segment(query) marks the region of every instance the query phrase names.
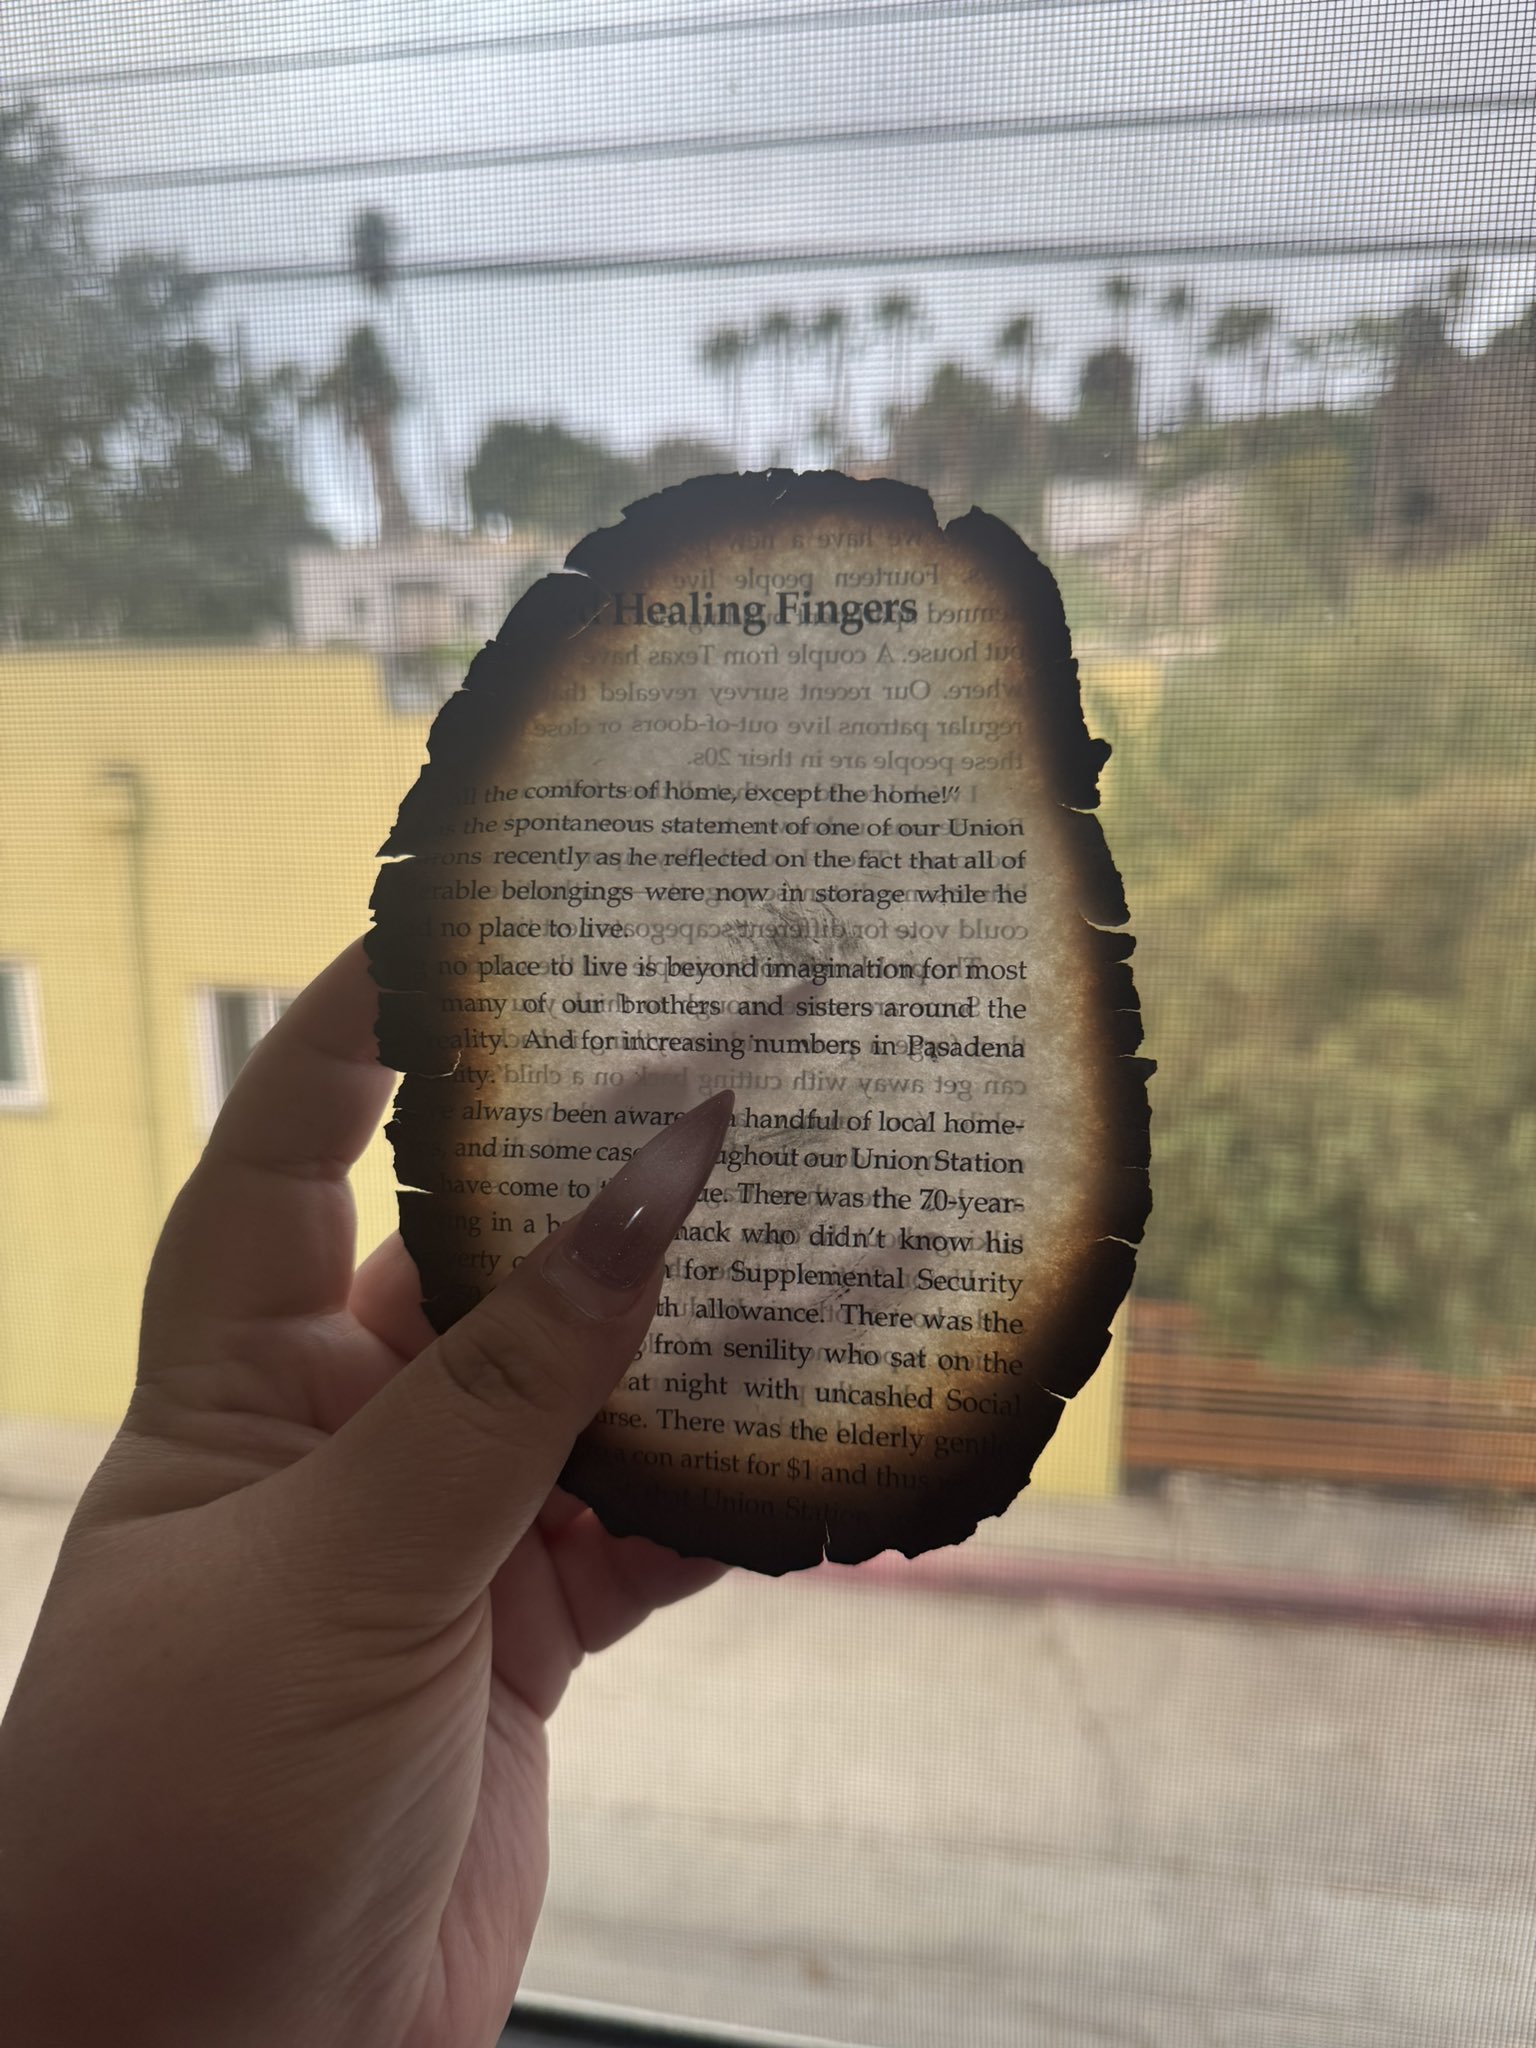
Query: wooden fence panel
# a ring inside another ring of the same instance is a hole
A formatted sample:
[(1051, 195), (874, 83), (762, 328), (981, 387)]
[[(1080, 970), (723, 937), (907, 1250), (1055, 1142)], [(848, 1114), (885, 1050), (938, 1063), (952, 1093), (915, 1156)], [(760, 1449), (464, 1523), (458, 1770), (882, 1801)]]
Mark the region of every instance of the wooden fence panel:
[(1126, 1356), (1124, 1462), (1128, 1472), (1191, 1470), (1269, 1479), (1328, 1481), (1501, 1493), (1536, 1493), (1536, 1371), (1456, 1376), (1397, 1364), (1295, 1371), (1264, 1364), (1207, 1338), (1195, 1313), (1177, 1304), (1137, 1301), (1131, 1305)]

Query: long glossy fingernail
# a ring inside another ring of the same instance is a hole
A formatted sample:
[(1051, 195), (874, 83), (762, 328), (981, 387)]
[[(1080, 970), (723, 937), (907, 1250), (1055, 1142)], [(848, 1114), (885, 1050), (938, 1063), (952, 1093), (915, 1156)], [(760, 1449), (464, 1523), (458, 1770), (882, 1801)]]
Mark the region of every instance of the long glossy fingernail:
[(542, 1271), (552, 1286), (585, 1314), (600, 1320), (625, 1312), (638, 1288), (650, 1277), (699, 1196), (715, 1164), (731, 1120), (735, 1094), (726, 1089), (674, 1121), (650, 1140), (596, 1196), (567, 1237), (547, 1257)]

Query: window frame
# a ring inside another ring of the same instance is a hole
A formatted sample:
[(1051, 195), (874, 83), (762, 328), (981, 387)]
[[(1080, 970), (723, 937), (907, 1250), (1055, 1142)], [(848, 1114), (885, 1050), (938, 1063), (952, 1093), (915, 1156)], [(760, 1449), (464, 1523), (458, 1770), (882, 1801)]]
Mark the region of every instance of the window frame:
[(572, 2048), (858, 2048), (854, 2043), (840, 2044), (827, 2039), (659, 2013), (559, 1994), (519, 1992), (498, 2047), (555, 2048), (555, 2044), (572, 2044)]
[(296, 990), (272, 984), (207, 983), (199, 984), (194, 993), (194, 1044), (199, 1109), (204, 1130), (212, 1127), (241, 1069), (225, 1077), (218, 1009), (218, 999), (240, 995), (253, 1003), (261, 1024), (251, 1040), (251, 1052), (295, 998)]
[(41, 991), (37, 964), (16, 955), (0, 956), (0, 980), (15, 991), (14, 1010), (19, 1058), (19, 1078), (9, 1081), (0, 1076), (0, 1112), (33, 1113), (48, 1107), (47, 1083), (43, 1055)]

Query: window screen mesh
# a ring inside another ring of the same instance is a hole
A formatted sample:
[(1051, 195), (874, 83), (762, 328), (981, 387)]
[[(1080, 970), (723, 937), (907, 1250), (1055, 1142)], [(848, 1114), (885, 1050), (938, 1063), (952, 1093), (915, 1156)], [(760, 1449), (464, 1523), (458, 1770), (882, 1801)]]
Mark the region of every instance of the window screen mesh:
[[(555, 1729), (554, 1880), (528, 1982), (540, 1990), (886, 2048), (1008, 2044), (1527, 2044), (1536, 2038), (1536, 1069), (1531, 921), (1536, 855), (1536, 248), (1532, 233), (1532, 15), (1525, 4), (912, 0), (644, 6), (47, 4), (0, 24), (0, 1190), (0, 1685), (12, 1675), (68, 1501), (126, 1397), (144, 1260), (205, 1129), (209, 1057), (223, 1085), (271, 1011), (364, 923), (376, 849), (421, 757), (430, 713), (522, 588), (631, 499), (698, 472), (774, 463), (895, 474), (1016, 524), (1062, 582), (1093, 724), (1115, 742), (1104, 820), (1130, 891), (1154, 1082), (1156, 1209), (1136, 1294), (1077, 1428), (1018, 1507), (928, 1574), (727, 1582), (584, 1671)], [(377, 1146), (358, 1175), (366, 1236), (391, 1228), (391, 1175)]]

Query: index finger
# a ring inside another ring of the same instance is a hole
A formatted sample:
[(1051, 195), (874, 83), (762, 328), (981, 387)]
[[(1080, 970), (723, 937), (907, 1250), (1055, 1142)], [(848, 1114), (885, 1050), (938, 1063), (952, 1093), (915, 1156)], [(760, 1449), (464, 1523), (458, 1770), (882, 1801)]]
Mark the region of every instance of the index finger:
[(348, 947), (302, 992), (253, 1051), (222, 1108), (201, 1159), (175, 1205), (156, 1258), (150, 1291), (174, 1287), (178, 1311), (238, 1319), (298, 1317), (337, 1312), (346, 1305), (353, 1274), (355, 1221), (347, 1174), (369, 1142), (392, 1092), (396, 1076), (378, 1063), (374, 1032), (377, 993), (359, 940)]

